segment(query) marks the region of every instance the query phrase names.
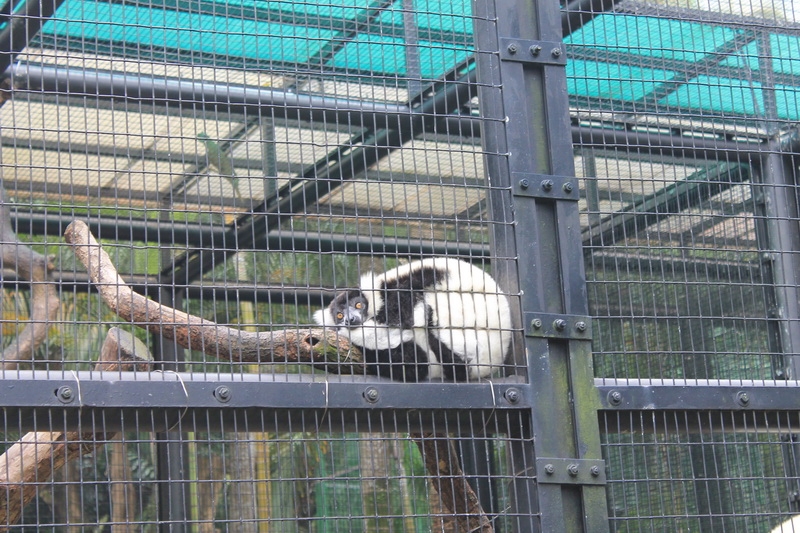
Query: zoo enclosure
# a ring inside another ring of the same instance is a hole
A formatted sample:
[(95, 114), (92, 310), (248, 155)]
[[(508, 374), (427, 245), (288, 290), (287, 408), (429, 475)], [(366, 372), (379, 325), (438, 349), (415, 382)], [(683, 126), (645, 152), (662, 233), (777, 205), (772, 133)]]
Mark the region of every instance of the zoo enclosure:
[[(355, 4), (80, 3), (9, 3), (2, 38), (11, 80), (3, 109), (3, 180), (18, 237), (57, 257), (60, 313), (32, 365), (6, 370), (3, 400), (10, 446), (24, 432), (79, 431), (79, 443), (110, 443), (51, 479), (49, 492), (27, 506), (30, 522), (65, 527), (104, 523), (170, 530), (216, 527), (424, 529), (454, 513), (434, 501), (437, 479), (427, 476), (401, 432), (451, 434), (474, 489), (497, 530), (642, 530), (765, 531), (797, 511), (795, 356), (798, 330), (796, 159), (798, 26), (774, 13), (721, 13), (631, 2), (572, 2), (562, 8), (544, 3), (386, 2)], [(321, 289), (352, 285), (366, 268), (386, 269), (398, 259), (450, 254), (490, 266), (521, 312), (513, 359), (500, 377), (486, 383), (411, 385), (333, 374), (290, 364), (259, 369), (182, 350), (152, 334), (144, 337), (166, 372), (141, 371), (108, 376), (91, 369), (113, 316), (101, 302), (81, 295), (91, 286), (61, 236), (74, 218), (85, 218), (138, 292), (225, 324), (298, 329), (329, 293)], [(14, 299), (14, 278), (6, 278), (10, 323), (23, 322), (27, 304)], [(541, 474), (547, 464), (560, 468), (553, 480)], [(60, 497), (79, 508), (56, 512)], [(378, 402), (368, 402), (367, 387), (378, 390)], [(80, 391), (72, 401), (53, 392)], [(603, 476), (582, 475), (601, 466)], [(575, 464), (581, 475), (563, 474)]]

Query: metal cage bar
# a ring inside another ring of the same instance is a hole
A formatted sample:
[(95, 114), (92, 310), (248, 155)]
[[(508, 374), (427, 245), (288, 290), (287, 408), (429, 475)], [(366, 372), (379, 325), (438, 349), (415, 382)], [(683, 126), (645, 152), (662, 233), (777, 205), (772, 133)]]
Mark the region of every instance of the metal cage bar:
[[(500, 5), (489, 2), (475, 2), (477, 62), (482, 116), (486, 119), (482, 135), (487, 171), (499, 188), (491, 194), (490, 202), (495, 216), (507, 221), (511, 214), (506, 206), (513, 203), (516, 223), (513, 233), (500, 227), (493, 235), (497, 256), (525, 258), (508, 269), (519, 274), (516, 280), (506, 275), (506, 286), (520, 288), (523, 315), (521, 319), (526, 336), (525, 349), (515, 355), (527, 361), (530, 392), (533, 399), (531, 440), (511, 451), (515, 469), (536, 469), (538, 486), (516, 486), (517, 499), (513, 503), (521, 514), (541, 514), (539, 530), (549, 532), (574, 531), (597, 532), (608, 530), (604, 487), (575, 477), (564, 477), (552, 482), (541, 468), (566, 461), (576, 465), (600, 460), (600, 445), (593, 394), (590, 342), (567, 334), (561, 335), (540, 324), (551, 321), (559, 331), (574, 316), (581, 316), (574, 327), (585, 330), (589, 321), (578, 225), (577, 193), (569, 176), (574, 176), (573, 159), (561, 156), (572, 151), (560, 25), (555, 23), (559, 15), (557, 3), (520, 0)], [(534, 332), (536, 320), (545, 333)], [(494, 264), (495, 272), (502, 271), (502, 266)], [(488, 52), (499, 49), (499, 57)]]

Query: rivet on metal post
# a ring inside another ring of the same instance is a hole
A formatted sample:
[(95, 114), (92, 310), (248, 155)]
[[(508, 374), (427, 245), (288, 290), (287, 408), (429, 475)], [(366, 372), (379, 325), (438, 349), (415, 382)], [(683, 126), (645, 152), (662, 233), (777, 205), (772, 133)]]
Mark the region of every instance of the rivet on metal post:
[(518, 46), (517, 43), (512, 43), (508, 45), (507, 50), (510, 54), (516, 54), (518, 50)]
[(579, 472), (579, 468), (578, 464), (572, 463), (567, 466), (567, 470), (568, 474), (572, 477), (576, 477), (577, 476)]
[(214, 396), (218, 401), (222, 403), (226, 403), (230, 401), (232, 394), (231, 390), (226, 386), (218, 386), (214, 391)]
[(751, 399), (748, 393), (743, 391), (741, 391), (737, 393), (736, 398), (737, 403), (742, 406), (746, 406), (750, 403)]
[(544, 468), (545, 473), (548, 475), (553, 475), (555, 472), (555, 468), (553, 464), (546, 464)]
[(374, 387), (369, 387), (364, 390), (363, 396), (367, 402), (372, 403), (376, 403), (379, 398), (379, 391)]
[(62, 386), (57, 389), (56, 394), (57, 398), (63, 403), (71, 403), (74, 399), (74, 393), (71, 387), (67, 386)]
[(555, 58), (557, 58), (561, 56), (562, 52), (563, 51), (559, 48), (553, 48), (551, 51), (551, 55)]
[(567, 321), (563, 319), (556, 319), (553, 323), (553, 327), (558, 331), (563, 331), (566, 329), (567, 325)]
[(541, 186), (542, 190), (547, 191), (551, 191), (553, 187), (553, 181), (548, 179), (541, 182)]
[(520, 400), (520, 391), (513, 386), (505, 391), (504, 396), (509, 403), (514, 404), (518, 403)]
[(616, 406), (621, 404), (623, 399), (621, 392), (614, 390), (608, 393), (608, 402), (612, 405)]

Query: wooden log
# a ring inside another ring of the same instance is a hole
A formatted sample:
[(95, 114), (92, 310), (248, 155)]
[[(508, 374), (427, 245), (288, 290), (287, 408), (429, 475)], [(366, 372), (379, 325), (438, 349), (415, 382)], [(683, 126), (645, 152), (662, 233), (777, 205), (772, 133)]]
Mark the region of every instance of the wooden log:
[[(77, 432), (29, 432), (0, 456), (0, 532), (8, 529), (7, 525), (15, 524), (20, 518), (24, 507), (35, 497), (40, 484), (52, 481), (53, 474), (71, 460), (92, 452), (114, 436), (103, 432), (82, 433)], [(115, 371), (147, 370), (151, 364), (149, 355), (144, 344), (129, 333), (117, 328), (111, 328), (102, 346), (100, 357), (95, 366), (98, 370)]]
[(16, 369), (20, 362), (29, 362), (33, 360), (35, 349), (43, 342), (60, 306), (60, 300), (56, 285), (48, 278), (54, 266), (50, 260), (19, 241), (12, 227), (11, 218), (11, 205), (8, 201), (5, 191), (0, 186), (0, 261), (3, 269), (13, 269), (19, 278), (31, 282), (30, 303), (31, 311), (28, 323), (12, 342), (5, 348), (0, 356), (2, 369), (9, 370)]
[(89, 275), (105, 302), (121, 318), (162, 336), (187, 349), (201, 351), (216, 358), (235, 362), (252, 363), (298, 362), (313, 365), (334, 373), (349, 374), (364, 374), (364, 369), (362, 353), (345, 338), (328, 329), (299, 327), (291, 329), (260, 332), (254, 332), (228, 327), (160, 304), (133, 291), (118, 274), (108, 255), (97, 242), (86, 224), (81, 221), (75, 221), (68, 226), (64, 238), (74, 246), (75, 255), (87, 269)]
[(477, 496), (469, 484), (459, 463), (458, 455), (452, 442), (446, 436), (435, 434), (429, 434), (421, 435), (417, 434), (411, 436), (422, 454), (426, 468), (443, 505), (448, 508), (453, 515), (457, 525), (457, 531), (467, 533), (472, 532), (493, 533), (493, 527), (488, 517), (484, 512)]

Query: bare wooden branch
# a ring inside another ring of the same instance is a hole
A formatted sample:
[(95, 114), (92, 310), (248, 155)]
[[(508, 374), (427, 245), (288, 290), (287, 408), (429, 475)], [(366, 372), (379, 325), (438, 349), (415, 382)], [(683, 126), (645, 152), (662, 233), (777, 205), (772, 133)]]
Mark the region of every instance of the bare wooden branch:
[(422, 454), (426, 467), (443, 504), (447, 507), (454, 516), (457, 524), (457, 531), (464, 532), (472, 532), (493, 533), (493, 527), (488, 517), (484, 512), (477, 496), (469, 484), (460, 466), (457, 453), (451, 441), (443, 435), (432, 434), (418, 435), (410, 435)]
[(227, 327), (160, 304), (133, 291), (119, 275), (106, 252), (101, 248), (85, 223), (81, 221), (75, 221), (66, 228), (65, 240), (74, 246), (75, 255), (87, 269), (90, 277), (104, 300), (121, 318), (176, 342), (184, 348), (201, 351), (216, 358), (237, 362), (260, 363), (289, 362), (300, 362), (322, 367), (331, 372), (346, 374), (360, 374), (364, 373), (363, 360), (360, 351), (333, 331), (317, 328), (253, 332)]
[(5, 191), (0, 186), (0, 259), (3, 268), (14, 270), (19, 278), (31, 282), (31, 312), (29, 322), (9, 346), (2, 351), (2, 368), (8, 370), (16, 369), (20, 362), (33, 361), (34, 351), (46, 338), (47, 332), (60, 307), (59, 295), (54, 283), (48, 277), (54, 266), (47, 257), (33, 250), (18, 240), (11, 223), (11, 205), (7, 200)]
[[(70, 460), (90, 453), (114, 436), (104, 433), (56, 432), (30, 432), (25, 435), (15, 444), (0, 456), (0, 531), (7, 531), (3, 524), (15, 524), (19, 519), (26, 504), (34, 498), (40, 483), (51, 481), (54, 472), (60, 469)], [(103, 344), (100, 358), (95, 366), (99, 370), (145, 370), (150, 366), (149, 354), (142, 352), (143, 344), (129, 333), (117, 328), (111, 328)]]

